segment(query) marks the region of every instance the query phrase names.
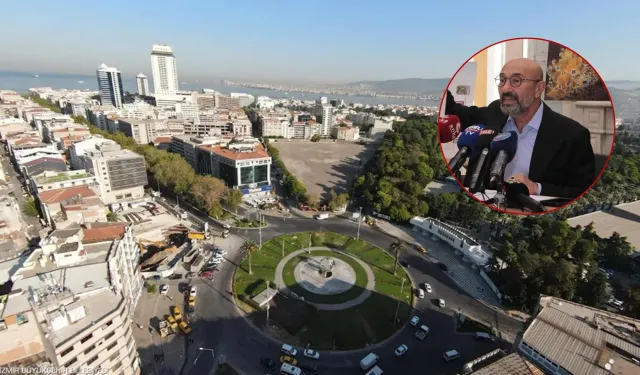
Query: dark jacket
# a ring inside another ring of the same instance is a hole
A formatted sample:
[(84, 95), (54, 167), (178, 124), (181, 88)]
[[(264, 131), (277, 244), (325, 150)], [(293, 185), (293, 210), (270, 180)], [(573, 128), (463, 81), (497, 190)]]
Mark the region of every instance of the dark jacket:
[[(595, 157), (591, 144), (589, 130), (577, 122), (550, 109), (544, 102), (543, 114), (533, 151), (528, 179), (541, 184), (541, 195), (574, 199), (578, 197), (589, 188), (596, 178), (595, 163)], [(446, 114), (456, 114), (459, 118), (463, 129), (471, 125), (482, 124), (486, 127), (501, 132), (506, 124), (508, 117), (500, 110), (500, 101), (496, 100), (485, 107), (467, 107), (455, 102), (451, 93), (447, 90)], [(471, 160), (468, 169), (472, 171), (476, 160)]]

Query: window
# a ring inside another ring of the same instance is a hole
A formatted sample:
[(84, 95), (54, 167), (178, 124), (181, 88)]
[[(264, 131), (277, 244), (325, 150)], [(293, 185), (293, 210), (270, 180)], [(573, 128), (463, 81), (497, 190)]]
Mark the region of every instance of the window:
[(74, 347), (72, 346), (70, 346), (70, 347), (66, 349), (60, 353), (60, 356), (63, 357), (70, 353), (71, 352), (72, 352)]
[(109, 357), (109, 360), (112, 361), (116, 359), (118, 357), (119, 353), (117, 352), (115, 353)]
[(74, 358), (64, 364), (63, 367), (68, 367), (70, 366), (76, 362), (77, 362), (77, 357), (74, 357)]
[(84, 353), (86, 355), (88, 354), (95, 349), (95, 345), (93, 345), (89, 346), (86, 350), (85, 348)]
[(117, 341), (116, 341), (106, 347), (107, 351), (108, 351), (112, 349), (117, 345)]
[(98, 356), (96, 355), (92, 357), (87, 361), (87, 363), (88, 365), (94, 362), (98, 359)]
[(122, 366), (122, 364), (120, 361), (116, 363), (111, 369), (111, 373), (113, 373)]
[(90, 334), (86, 336), (80, 340), (80, 343), (84, 343), (89, 340), (93, 337), (92, 334)]
[(107, 322), (106, 322), (104, 326), (103, 325), (103, 329), (105, 329), (113, 324), (113, 321), (111, 320)]

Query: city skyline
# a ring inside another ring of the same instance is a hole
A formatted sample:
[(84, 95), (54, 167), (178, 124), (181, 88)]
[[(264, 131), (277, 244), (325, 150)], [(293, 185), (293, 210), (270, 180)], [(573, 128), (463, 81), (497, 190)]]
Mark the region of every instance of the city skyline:
[[(383, 11), (369, 2), (355, 1), (344, 4), (329, 0), (321, 5), (284, 3), (223, 4), (194, 2), (187, 8), (176, 8), (168, 2), (158, 1), (151, 9), (144, 4), (126, 3), (116, 0), (111, 7), (102, 9), (103, 16), (129, 26), (98, 34), (87, 31), (97, 26), (84, 7), (49, 8), (48, 3), (35, 1), (28, 7), (19, 3), (6, 4), (5, 11), (15, 16), (3, 21), (5, 27), (22, 30), (3, 41), (4, 49), (18, 52), (0, 55), (0, 70), (7, 71), (90, 74), (103, 62), (118, 68), (124, 76), (134, 76), (141, 72), (150, 77), (149, 50), (154, 43), (171, 45), (179, 62), (178, 71), (181, 80), (222, 79), (291, 83), (341, 83), (372, 80), (451, 77), (464, 61), (484, 46), (508, 37), (533, 36), (550, 38), (575, 50), (586, 58), (606, 80), (640, 79), (640, 67), (632, 63), (640, 58), (640, 52), (623, 46), (633, 45), (633, 36), (624, 29), (640, 6), (627, 0), (605, 8), (553, 3), (553, 8), (544, 7), (551, 2), (537, 3), (537, 9), (554, 9), (543, 17), (517, 16), (518, 21), (503, 27), (493, 20), (500, 11), (492, 9), (491, 4), (464, 4), (465, 12), (459, 14), (460, 3), (431, 5), (415, 1), (394, 2), (397, 12)], [(533, 14), (526, 4), (511, 4), (508, 12), (515, 15)], [(605, 29), (582, 27), (606, 18), (615, 18), (616, 22)], [(33, 7), (39, 6), (48, 12), (33, 12)], [(66, 18), (68, 22), (54, 24), (54, 20)], [(30, 27), (21, 26), (24, 19), (29, 19)], [(489, 21), (485, 27), (479, 20)]]

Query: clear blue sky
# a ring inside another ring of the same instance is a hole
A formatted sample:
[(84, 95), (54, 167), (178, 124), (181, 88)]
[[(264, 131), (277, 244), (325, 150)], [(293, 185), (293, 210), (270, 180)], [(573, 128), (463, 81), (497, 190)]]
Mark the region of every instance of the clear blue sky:
[(0, 40), (0, 70), (92, 74), (101, 63), (117, 67), (125, 74), (150, 73), (150, 51), (152, 43), (165, 43), (172, 46), (177, 57), (180, 79), (207, 77), (271, 81), (312, 82), (338, 82), (408, 78), (449, 78), (467, 58), (488, 44), (510, 37), (533, 36), (553, 39), (572, 48), (584, 56), (601, 74), (605, 80), (624, 79), (640, 80), (640, 50), (638, 46), (640, 1), (501, 1), (357, 0), (325, 1), (261, 0), (229, 1), (212, 0), (154, 1), (125, 1), (89, 2), (82, 0), (43, 1), (27, 0), (2, 2), (2, 22), (3, 36)]

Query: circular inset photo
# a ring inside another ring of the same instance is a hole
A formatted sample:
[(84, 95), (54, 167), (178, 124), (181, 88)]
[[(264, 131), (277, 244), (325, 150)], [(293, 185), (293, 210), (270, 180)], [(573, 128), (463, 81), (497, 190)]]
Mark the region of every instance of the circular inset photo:
[(438, 133), (443, 156), (453, 177), (472, 197), (498, 211), (519, 214), (546, 213), (567, 206), (587, 192), (600, 176), (610, 157), (615, 136), (615, 117), (613, 103), (605, 83), (594, 68), (582, 56), (568, 47), (553, 41), (535, 38), (519, 38), (502, 41), (485, 48), (474, 55), (461, 66), (449, 83), (442, 99), (438, 121)]

